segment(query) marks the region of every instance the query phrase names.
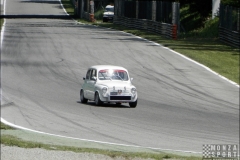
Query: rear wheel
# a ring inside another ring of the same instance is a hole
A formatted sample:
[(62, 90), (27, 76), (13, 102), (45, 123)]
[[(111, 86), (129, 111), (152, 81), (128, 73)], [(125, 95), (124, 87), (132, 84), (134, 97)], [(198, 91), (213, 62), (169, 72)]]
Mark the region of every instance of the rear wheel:
[(80, 92), (80, 99), (81, 103), (87, 103), (88, 99), (84, 98), (84, 93), (82, 89)]
[(137, 104), (137, 100), (134, 102), (129, 102), (129, 106), (132, 108), (136, 108)]
[(96, 92), (95, 95), (95, 104), (98, 106), (102, 104), (103, 102), (100, 100), (98, 92)]

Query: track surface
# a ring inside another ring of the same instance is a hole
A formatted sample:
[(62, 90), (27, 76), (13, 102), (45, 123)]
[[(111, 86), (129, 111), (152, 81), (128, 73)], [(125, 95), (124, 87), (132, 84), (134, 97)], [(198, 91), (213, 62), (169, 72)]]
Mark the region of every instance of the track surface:
[[(25, 0), (6, 1), (5, 15), (15, 15), (14, 19), (6, 19), (1, 56), (1, 80), (2, 94), (1, 117), (14, 124), (28, 128), (49, 133), (79, 138), (148, 147), (169, 149), (202, 152), (202, 144), (235, 144), (239, 142), (239, 88), (222, 79), (196, 64), (187, 60), (163, 47), (157, 46), (152, 43), (118, 31), (86, 25), (78, 24), (70, 19), (51, 19), (65, 15), (58, 1)], [(83, 104), (79, 103), (79, 91), (88, 67), (97, 64), (110, 64), (123, 66), (127, 68), (134, 79), (134, 85), (138, 88), (139, 103), (136, 109), (129, 108), (127, 104), (119, 107), (110, 104), (99, 107), (95, 107), (93, 103)], [(33, 16), (33, 18), (21, 19), (25, 16)]]

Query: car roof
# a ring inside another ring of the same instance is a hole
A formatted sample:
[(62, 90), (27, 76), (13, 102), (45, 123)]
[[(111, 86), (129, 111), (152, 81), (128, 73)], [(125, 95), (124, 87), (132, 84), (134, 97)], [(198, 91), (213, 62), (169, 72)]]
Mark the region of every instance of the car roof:
[(125, 67), (111, 65), (95, 65), (93, 66), (92, 66), (88, 69), (90, 69), (90, 68), (99, 70), (106, 69), (115, 69), (128, 70), (124, 68)]

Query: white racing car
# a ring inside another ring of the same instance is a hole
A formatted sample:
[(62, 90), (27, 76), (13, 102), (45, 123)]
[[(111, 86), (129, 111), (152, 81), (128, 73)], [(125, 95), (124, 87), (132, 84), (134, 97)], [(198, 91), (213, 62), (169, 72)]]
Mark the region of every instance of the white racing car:
[(113, 21), (114, 15), (114, 6), (108, 5), (107, 5), (103, 14), (103, 22)]
[(119, 66), (105, 65), (97, 65), (89, 68), (87, 72), (86, 77), (83, 78), (84, 82), (81, 89), (80, 90), (80, 101), (83, 103), (87, 103), (88, 100), (94, 100), (96, 105), (100, 105), (105, 102), (120, 104), (123, 103), (129, 103), (129, 106), (135, 108), (137, 105), (137, 97), (138, 99), (136, 87), (132, 85), (132, 82), (133, 78), (130, 79), (128, 72), (125, 68)]

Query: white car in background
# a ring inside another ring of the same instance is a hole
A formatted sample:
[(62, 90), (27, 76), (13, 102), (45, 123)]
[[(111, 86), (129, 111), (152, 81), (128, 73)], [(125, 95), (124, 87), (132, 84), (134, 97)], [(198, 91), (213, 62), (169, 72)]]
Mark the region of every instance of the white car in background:
[(103, 14), (103, 22), (113, 21), (114, 15), (114, 6), (110, 5), (107, 5), (105, 8), (105, 10)]
[(97, 65), (89, 68), (87, 72), (86, 77), (83, 78), (84, 82), (81, 89), (80, 90), (80, 101), (83, 103), (87, 103), (88, 100), (96, 101), (95, 102), (96, 105), (100, 105), (105, 102), (120, 104), (123, 103), (129, 103), (129, 106), (135, 108), (137, 105), (137, 101), (138, 97), (136, 88), (133, 84), (132, 86), (132, 81), (133, 79), (129, 77), (129, 75), (128, 71), (124, 68), (119, 66), (105, 65)]

